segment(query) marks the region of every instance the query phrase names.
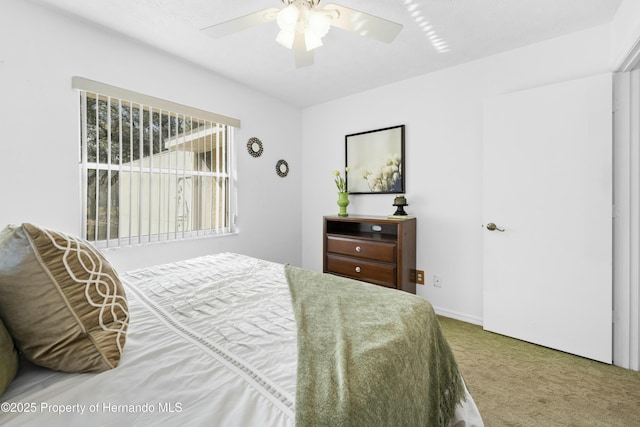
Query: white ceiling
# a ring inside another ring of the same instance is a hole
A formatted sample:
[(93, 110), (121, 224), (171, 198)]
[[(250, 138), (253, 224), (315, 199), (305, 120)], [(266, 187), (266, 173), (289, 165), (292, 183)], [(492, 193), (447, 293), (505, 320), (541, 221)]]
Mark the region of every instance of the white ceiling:
[[(324, 46), (315, 50), (315, 64), (308, 67), (295, 68), (293, 52), (274, 42), (279, 29), (274, 21), (216, 40), (202, 34), (202, 28), (271, 7), (282, 8), (281, 0), (31, 0), (36, 3), (54, 7), (133, 38), (200, 65), (217, 73), (297, 106), (309, 106), (533, 43), (610, 22), (622, 0), (324, 0), (319, 4), (335, 3), (403, 24), (404, 28), (392, 44), (386, 44), (333, 27), (324, 39)], [(445, 43), (446, 51), (440, 53), (434, 45), (433, 37)]]

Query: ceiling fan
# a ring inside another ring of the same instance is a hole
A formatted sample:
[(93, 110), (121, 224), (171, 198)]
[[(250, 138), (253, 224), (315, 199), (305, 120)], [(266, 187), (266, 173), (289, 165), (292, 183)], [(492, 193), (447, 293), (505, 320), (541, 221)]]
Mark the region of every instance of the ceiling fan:
[(336, 27), (387, 43), (391, 43), (402, 29), (403, 25), (367, 13), (335, 4), (329, 4), (321, 9), (317, 7), (321, 0), (280, 0), (286, 6), (282, 9), (270, 8), (201, 29), (204, 33), (213, 38), (218, 38), (275, 20), (280, 29), (275, 41), (288, 48), (294, 50), (296, 67), (303, 67), (314, 63), (313, 50), (322, 45), (322, 39), (328, 32), (331, 26)]

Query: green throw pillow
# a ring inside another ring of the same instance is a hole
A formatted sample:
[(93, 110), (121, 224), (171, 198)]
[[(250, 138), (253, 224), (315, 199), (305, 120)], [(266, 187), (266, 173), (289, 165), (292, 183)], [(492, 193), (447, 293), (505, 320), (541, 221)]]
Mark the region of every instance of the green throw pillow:
[(48, 368), (66, 372), (99, 372), (114, 368), (118, 365), (125, 343), (129, 317), (126, 295), (118, 276), (103, 254), (86, 241), (70, 235), (25, 223), (20, 226), (7, 226), (0, 234), (0, 315), (22, 356), (33, 363)]
[(17, 372), (19, 363), (18, 355), (11, 336), (0, 319), (0, 395), (3, 393), (14, 378)]

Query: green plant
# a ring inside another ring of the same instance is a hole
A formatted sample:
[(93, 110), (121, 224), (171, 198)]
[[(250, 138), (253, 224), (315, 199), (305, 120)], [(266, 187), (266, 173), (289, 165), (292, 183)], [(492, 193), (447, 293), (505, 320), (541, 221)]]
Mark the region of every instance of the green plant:
[[(345, 192), (347, 191), (346, 186), (346, 181), (347, 180), (342, 178), (340, 171), (336, 170), (333, 172), (335, 176), (335, 182), (339, 192)], [(347, 174), (349, 171), (349, 167), (345, 167), (345, 178), (346, 178)]]

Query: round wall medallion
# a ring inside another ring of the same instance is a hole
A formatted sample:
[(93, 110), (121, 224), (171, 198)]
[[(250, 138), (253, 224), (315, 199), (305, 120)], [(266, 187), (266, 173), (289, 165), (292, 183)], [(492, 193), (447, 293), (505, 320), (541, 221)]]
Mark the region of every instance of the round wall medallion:
[(282, 159), (277, 162), (276, 167), (276, 173), (281, 177), (285, 177), (287, 176), (289, 172), (289, 168), (288, 164), (284, 159), (283, 161)]
[(250, 155), (254, 157), (260, 157), (263, 152), (263, 145), (261, 141), (257, 138), (256, 137), (252, 137), (248, 140), (247, 145), (247, 149)]

